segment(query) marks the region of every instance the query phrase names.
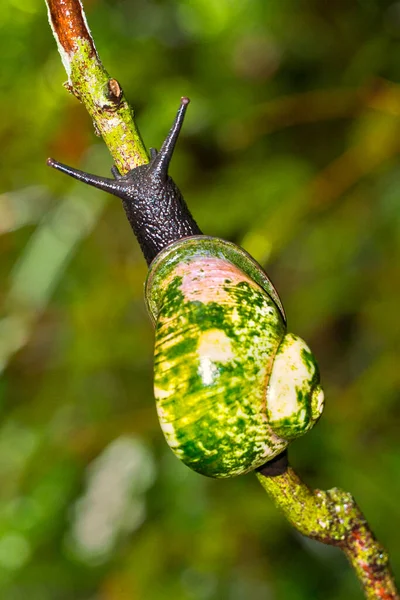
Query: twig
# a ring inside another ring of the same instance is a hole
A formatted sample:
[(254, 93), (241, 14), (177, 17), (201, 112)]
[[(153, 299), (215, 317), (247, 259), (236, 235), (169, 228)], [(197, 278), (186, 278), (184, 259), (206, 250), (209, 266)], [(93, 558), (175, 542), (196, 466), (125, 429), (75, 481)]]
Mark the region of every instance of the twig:
[(278, 508), (282, 511), (291, 525), (304, 535), (325, 544), (336, 546), (342, 549), (354, 569), (368, 600), (400, 600), (389, 564), (388, 554), (374, 536), (364, 516), (350, 494), (335, 487), (326, 491), (310, 489), (289, 466), (286, 453), (266, 465), (257, 472), (257, 477)]
[(131, 169), (148, 162), (147, 154), (133, 118), (133, 113), (124, 96), (122, 89), (117, 80), (110, 77), (102, 65), (93, 41), (80, 0), (46, 0), (49, 20), (68, 78), (66, 86), (84, 105), (93, 120), (95, 129), (103, 138), (119, 170), (123, 174)]

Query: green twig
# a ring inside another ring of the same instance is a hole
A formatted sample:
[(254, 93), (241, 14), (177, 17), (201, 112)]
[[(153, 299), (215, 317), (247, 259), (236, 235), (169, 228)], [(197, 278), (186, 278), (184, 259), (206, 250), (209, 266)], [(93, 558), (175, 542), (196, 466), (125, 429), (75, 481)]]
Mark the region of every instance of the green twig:
[(388, 555), (371, 531), (365, 518), (351, 494), (337, 488), (333, 488), (326, 491), (310, 489), (298, 476), (288, 464), (286, 453), (257, 471), (257, 477), (261, 484), (294, 528), (304, 535), (323, 543), (336, 546), (343, 550), (355, 571), (368, 600), (400, 600), (390, 568)]
[(117, 81), (110, 77), (102, 65), (89, 30), (81, 2), (77, 0), (46, 0), (49, 19), (68, 78), (66, 86), (84, 105), (93, 120), (96, 132), (102, 136), (119, 170), (123, 174), (136, 167), (148, 162), (148, 157), (133, 117), (133, 112), (125, 98), (121, 87)]

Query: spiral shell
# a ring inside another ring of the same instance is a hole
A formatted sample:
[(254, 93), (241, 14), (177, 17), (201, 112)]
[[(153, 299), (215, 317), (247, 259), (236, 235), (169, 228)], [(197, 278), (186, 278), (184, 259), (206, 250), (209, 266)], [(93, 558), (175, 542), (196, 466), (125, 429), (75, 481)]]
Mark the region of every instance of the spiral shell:
[(283, 309), (275, 289), (259, 265), (240, 248), (223, 240), (201, 236), (193, 236), (174, 243), (161, 252), (151, 266), (146, 285), (148, 308), (156, 327), (154, 370), (154, 386), (158, 416), (167, 442), (178, 457), (191, 468), (209, 477), (230, 477), (250, 471), (271, 459), (287, 447), (289, 440), (302, 434), (312, 426), (322, 410), (323, 396), (318, 384), (319, 378), (316, 364), (306, 344), (296, 336), (286, 335), (286, 324)]

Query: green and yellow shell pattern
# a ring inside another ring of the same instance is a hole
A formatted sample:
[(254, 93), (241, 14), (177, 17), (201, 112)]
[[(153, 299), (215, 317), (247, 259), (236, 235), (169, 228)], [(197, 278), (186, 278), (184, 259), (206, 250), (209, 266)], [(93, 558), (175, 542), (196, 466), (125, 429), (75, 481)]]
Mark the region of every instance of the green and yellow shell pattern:
[(156, 257), (150, 268), (146, 284), (147, 305), (155, 326), (154, 389), (159, 420), (166, 439), (173, 452), (188, 466), (198, 472), (211, 477), (232, 477), (255, 469), (282, 452), (291, 440), (307, 432), (320, 417), (323, 407), (323, 397), (317, 364), (308, 346), (299, 337), (286, 333), (286, 319), (278, 294), (262, 269), (243, 249), (221, 239), (204, 236), (192, 236), (169, 245)]

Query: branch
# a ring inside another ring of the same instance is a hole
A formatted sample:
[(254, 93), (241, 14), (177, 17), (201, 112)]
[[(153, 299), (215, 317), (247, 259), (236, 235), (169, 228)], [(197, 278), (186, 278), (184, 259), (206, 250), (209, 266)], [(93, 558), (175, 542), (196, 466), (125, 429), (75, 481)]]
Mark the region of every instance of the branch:
[(286, 452), (260, 469), (256, 474), (261, 484), (290, 523), (295, 528), (303, 535), (316, 540), (322, 543), (339, 547), (344, 552), (355, 571), (368, 600), (400, 600), (389, 564), (388, 554), (376, 539), (369, 527), (367, 522), (351, 494), (337, 488), (333, 488), (326, 491), (310, 489), (288, 464)]
[(68, 79), (66, 86), (84, 105), (93, 120), (96, 132), (102, 136), (110, 152), (119, 171), (123, 174), (136, 167), (148, 162), (147, 154), (134, 121), (133, 112), (127, 102), (118, 81), (110, 77), (101, 62), (93, 41), (80, 0), (46, 0), (49, 20)]

